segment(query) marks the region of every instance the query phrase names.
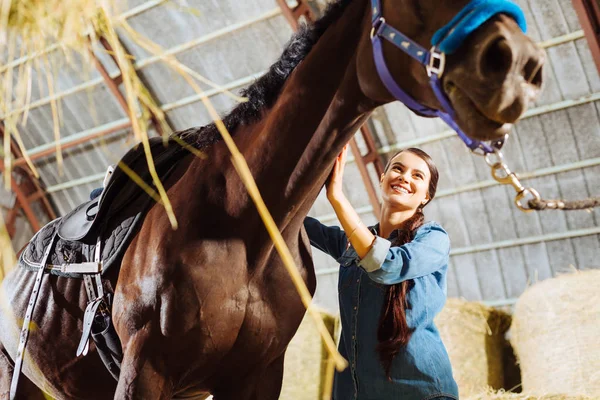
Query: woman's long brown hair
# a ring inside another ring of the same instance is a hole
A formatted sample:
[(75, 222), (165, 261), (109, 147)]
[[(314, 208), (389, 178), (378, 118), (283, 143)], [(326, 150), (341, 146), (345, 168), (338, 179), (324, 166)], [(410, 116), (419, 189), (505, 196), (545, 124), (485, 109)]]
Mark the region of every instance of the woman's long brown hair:
[[(386, 293), (381, 313), (377, 334), (378, 340), (377, 351), (386, 375), (390, 380), (392, 361), (402, 348), (407, 345), (413, 331), (408, 325), (406, 317), (406, 309), (411, 307), (407, 299), (411, 281), (407, 280), (387, 287)], [(419, 207), (413, 216), (407, 220), (397, 232), (397, 237), (391, 246), (400, 246), (409, 242), (413, 239), (417, 229), (424, 223), (423, 207)], [(428, 189), (429, 202), (435, 197), (439, 175), (437, 168), (428, 154), (417, 148), (410, 148), (400, 151), (390, 158), (384, 172), (388, 170), (392, 160), (399, 154), (403, 152), (411, 152), (425, 161), (429, 169), (431, 177)]]

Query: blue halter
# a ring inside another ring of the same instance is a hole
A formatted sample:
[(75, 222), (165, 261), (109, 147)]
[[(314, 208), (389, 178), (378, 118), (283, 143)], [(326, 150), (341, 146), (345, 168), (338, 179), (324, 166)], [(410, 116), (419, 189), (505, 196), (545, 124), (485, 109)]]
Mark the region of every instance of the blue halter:
[[(509, 15), (515, 20), (524, 33), (526, 30), (526, 22), (523, 12), (518, 5), (508, 0), (472, 0), (446, 25), (437, 31), (432, 38), (432, 47), (429, 51), (386, 23), (382, 15), (381, 0), (371, 0), (372, 8), (372, 26), (371, 37), (376, 67), (379, 75), (386, 87), (395, 98), (417, 113), (427, 116), (439, 117), (449, 125), (472, 151), (486, 154), (501, 148), (504, 142), (504, 138), (490, 144), (469, 138), (460, 128), (455, 121), (455, 112), (448, 98), (443, 90), (441, 80), (445, 65), (445, 54), (450, 54), (458, 48), (467, 36), (495, 15), (502, 13)], [(381, 38), (387, 40), (425, 66), (427, 73), (430, 78), (430, 84), (443, 110), (432, 109), (419, 103), (407, 93), (399, 87), (388, 68), (384, 58)]]

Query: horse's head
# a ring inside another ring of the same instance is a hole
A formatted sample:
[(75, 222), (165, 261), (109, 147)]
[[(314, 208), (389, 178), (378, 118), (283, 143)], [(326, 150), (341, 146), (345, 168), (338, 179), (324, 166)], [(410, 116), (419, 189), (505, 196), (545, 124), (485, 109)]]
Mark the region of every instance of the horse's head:
[[(441, 87), (455, 113), (454, 118), (465, 134), (473, 139), (488, 140), (502, 138), (538, 95), (542, 84), (542, 67), (545, 57), (543, 50), (522, 32), (524, 21), (501, 12), (485, 19), (485, 14), (479, 17), (487, 22), (478, 25), (476, 17), (465, 23), (464, 17), (461, 25), (448, 25), (465, 7), (480, 4), (479, 10), (484, 9), (490, 14), (494, 7), (513, 6), (506, 1), (464, 0), (382, 0), (380, 13), (388, 27), (394, 28), (427, 50), (431, 47), (432, 39), (451, 38), (442, 46), (451, 49), (445, 56), (445, 66), (441, 75)], [(400, 46), (407, 46), (406, 42), (391, 43), (388, 37), (396, 35), (390, 31), (381, 32), (383, 53), (387, 67), (397, 85), (416, 101), (430, 108), (443, 109), (430, 84), (430, 79), (424, 66), (401, 50)], [(360, 45), (358, 56), (358, 73), (361, 86), (368, 97), (379, 102), (387, 102), (395, 100), (377, 69), (373, 51), (374, 46), (366, 33)], [(461, 30), (467, 30), (474, 24), (478, 27), (463, 38), (455, 33)], [(371, 31), (371, 17), (376, 6), (372, 4), (365, 30)], [(436, 34), (442, 27), (447, 30)], [(413, 57), (420, 52), (415, 51)]]

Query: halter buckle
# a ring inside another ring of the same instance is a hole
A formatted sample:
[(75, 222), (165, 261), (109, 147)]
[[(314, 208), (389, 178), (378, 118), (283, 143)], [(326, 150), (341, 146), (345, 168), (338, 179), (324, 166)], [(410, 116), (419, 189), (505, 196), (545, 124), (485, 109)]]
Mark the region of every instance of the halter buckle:
[(430, 78), (434, 73), (438, 78), (442, 76), (445, 66), (445, 53), (439, 52), (434, 45), (430, 50), (429, 62), (426, 68), (427, 73)]
[(373, 26), (370, 34), (370, 38), (373, 39), (374, 36), (379, 33), (380, 28), (385, 24), (385, 19), (384, 17), (380, 17), (379, 19), (374, 22), (373, 21)]

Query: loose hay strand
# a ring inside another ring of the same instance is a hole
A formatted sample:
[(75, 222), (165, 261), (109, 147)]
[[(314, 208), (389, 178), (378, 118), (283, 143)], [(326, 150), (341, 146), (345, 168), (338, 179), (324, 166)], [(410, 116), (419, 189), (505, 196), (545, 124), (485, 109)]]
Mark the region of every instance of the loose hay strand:
[[(183, 72), (193, 77), (199, 81), (217, 90), (217, 93), (221, 93), (240, 103), (245, 102), (249, 99), (236, 95), (229, 90), (199, 74), (182, 63), (178, 61), (174, 55), (170, 54), (151, 41), (141, 35), (130, 26), (124, 18), (119, 21), (119, 26), (123, 28), (132, 39), (151, 53), (154, 54), (160, 59), (168, 64), (172, 67), (177, 66), (177, 71), (181, 76)], [(162, 113), (162, 109), (158, 112)]]
[(28, 154), (19, 132), (17, 128), (14, 124), (14, 121), (8, 121), (9, 125), (5, 125), (5, 130), (8, 126), (10, 128), (8, 133), (9, 141), (10, 145), (10, 139), (11, 133), (23, 157), (31, 172), (35, 178), (39, 178), (40, 176), (38, 171)]
[(11, 172), (12, 164), (11, 166), (12, 161), (11, 142), (10, 130), (5, 124), (4, 126), (3, 149), (4, 179), (5, 189), (10, 191), (11, 183)]
[(16, 263), (16, 259), (6, 225), (2, 214), (0, 211), (0, 248), (1, 252), (0, 263), (0, 284), (7, 273), (13, 268)]
[(165, 189), (157, 174), (150, 147), (146, 125), (140, 122), (138, 116), (136, 98), (148, 105), (148, 100), (139, 95), (141, 92), (138, 78), (134, 71), (130, 61), (126, 56), (114, 28), (110, 23), (107, 16), (104, 11), (100, 11), (101, 19), (105, 26), (105, 37), (115, 52), (116, 59), (122, 75), (129, 111), (132, 128), (137, 139), (142, 142), (144, 151), (146, 157), (148, 168), (154, 184), (157, 189), (170, 222), (173, 229), (177, 229), (178, 225), (172, 206)]

